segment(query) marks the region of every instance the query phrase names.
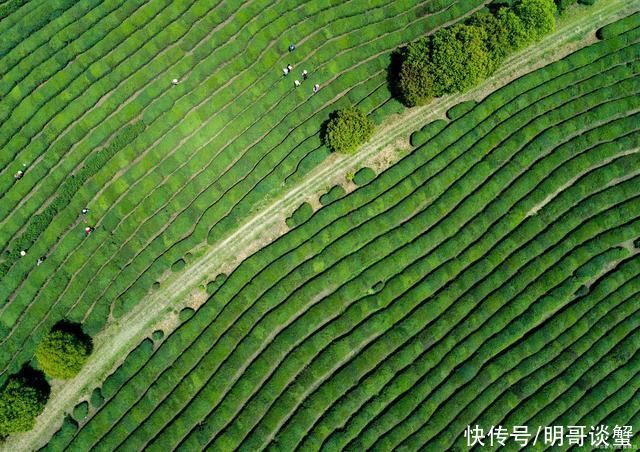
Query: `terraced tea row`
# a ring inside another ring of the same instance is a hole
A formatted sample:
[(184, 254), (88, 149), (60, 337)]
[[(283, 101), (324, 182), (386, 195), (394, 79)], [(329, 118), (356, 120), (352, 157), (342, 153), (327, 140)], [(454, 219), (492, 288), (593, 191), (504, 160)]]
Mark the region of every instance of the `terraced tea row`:
[[(76, 45), (63, 48), (51, 61), (75, 60), (31, 92), (21, 92), (19, 84), (9, 93), (17, 104), (4, 126), (7, 154), (30, 164), (19, 182), (12, 179), (17, 166), (6, 166), (1, 176), (9, 188), (4, 194), (3, 205), (13, 209), (3, 217), (1, 236), (11, 252), (2, 290), (3, 365), (6, 370), (29, 358), (39, 337), (62, 316), (84, 322), (90, 332), (98, 331), (108, 319), (125, 314), (171, 265), (208, 237), (213, 242), (231, 232), (260, 203), (284, 190), (280, 182), (307, 162), (316, 162), (327, 153), (318, 140), (319, 127), (329, 111), (346, 102), (358, 103), (369, 112), (397, 108), (390, 100), (385, 78), (388, 53), (398, 45), (482, 6), (482, 1), (439, 2), (380, 2), (364, 5), (348, 2), (335, 6), (326, 1), (223, 4), (195, 2), (176, 7), (156, 0), (139, 7), (109, 33), (108, 28), (132, 3), (121, 4), (104, 24), (105, 35), (86, 51), (79, 47), (85, 36), (79, 33)], [(140, 119), (147, 125), (143, 132), (110, 159), (37, 234), (25, 257), (17, 258), (16, 237), (33, 230), (24, 227), (55, 198), (55, 189), (82, 166), (124, 126)], [(293, 89), (278, 68), (289, 61), (313, 72), (309, 80), (323, 84), (318, 95)], [(298, 50), (285, 56), (279, 32), (298, 43)], [(87, 239), (81, 231), (88, 224), (96, 229)], [(91, 210), (85, 218), (77, 214), (85, 205)], [(176, 75), (180, 81), (175, 87), (168, 82)], [(47, 257), (38, 267), (36, 259)], [(56, 105), (54, 111), (43, 106)]]
[[(145, 361), (126, 360), (128, 379), (75, 433), (70, 421), (49, 446), (71, 450), (212, 449), (402, 449), (444, 450), (460, 444), (465, 424), (486, 423), (549, 425), (559, 416), (569, 425), (591, 414), (595, 421), (614, 415), (624, 424), (636, 414), (631, 407), (636, 367), (640, 260), (634, 242), (640, 235), (638, 176), (640, 27), (581, 50), (505, 86), (450, 123), (412, 153), (370, 183), (320, 209), (311, 218), (242, 263), (195, 314), (159, 345)], [(596, 411), (588, 390), (604, 381), (617, 395)]]

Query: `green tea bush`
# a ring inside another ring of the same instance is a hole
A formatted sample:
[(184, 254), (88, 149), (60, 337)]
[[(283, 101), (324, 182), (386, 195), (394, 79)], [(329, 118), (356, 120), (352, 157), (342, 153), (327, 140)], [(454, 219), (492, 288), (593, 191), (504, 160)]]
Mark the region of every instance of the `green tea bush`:
[(41, 451), (60, 451), (72, 440), (78, 429), (78, 423), (70, 415), (66, 415), (60, 428), (53, 436), (43, 448), (39, 449)]
[(462, 102), (452, 107), (447, 111), (446, 115), (449, 120), (454, 120), (459, 118), (469, 111), (473, 109), (478, 102), (471, 100), (469, 101)]
[(104, 396), (102, 395), (101, 388), (95, 388), (92, 393), (91, 396), (90, 400), (92, 408), (97, 408), (101, 406), (104, 402)]
[(133, 350), (127, 356), (124, 362), (111, 374), (105, 380), (100, 391), (100, 397), (108, 399), (114, 397), (119, 390), (149, 359), (153, 353), (154, 348), (153, 343), (150, 339), (145, 339)]
[(360, 186), (368, 183), (375, 179), (376, 175), (375, 171), (372, 168), (364, 167), (357, 171), (353, 177), (353, 181), (355, 184)]
[(87, 417), (89, 409), (89, 404), (87, 401), (83, 401), (75, 406), (73, 410), (73, 418), (77, 421), (81, 421), (85, 419)]
[(182, 258), (180, 258), (171, 265), (171, 271), (174, 272), (178, 272), (185, 268), (186, 264), (186, 261)]
[(624, 33), (632, 29), (637, 27), (640, 22), (640, 12), (636, 12), (636, 13), (617, 21), (611, 23), (599, 29), (596, 34), (598, 38), (602, 40), (609, 39)]
[(186, 307), (188, 308), (183, 308), (179, 313), (179, 319), (182, 323), (186, 321), (194, 315), (195, 313), (194, 309), (190, 308)]
[(219, 276), (218, 274), (214, 280), (207, 283), (206, 290), (209, 295), (213, 294), (222, 284), (226, 281), (227, 275), (223, 273), (219, 274)]
[(286, 219), (286, 223), (288, 227), (293, 228), (298, 226), (308, 220), (312, 216), (313, 212), (312, 206), (308, 203), (304, 202), (295, 210), (291, 216)]
[[(167, 401), (169, 403), (173, 404), (178, 403), (189, 404), (189, 411), (184, 414), (185, 418), (200, 417), (209, 409), (211, 400), (217, 400), (213, 398), (215, 394), (216, 398), (222, 397), (223, 391), (211, 385), (206, 386), (205, 388), (207, 392), (200, 393), (201, 400), (207, 400), (207, 404), (195, 402), (189, 403), (189, 394), (188, 383), (186, 383), (177, 388), (171, 397), (171, 402)], [(233, 341), (230, 336), (224, 339), (224, 343), (220, 343), (211, 353), (206, 355), (204, 359), (208, 364), (203, 361), (192, 373), (194, 379), (200, 380), (208, 375), (206, 370), (211, 363), (222, 362), (228, 354), (226, 350), (235, 349), (235, 338)], [(166, 411), (157, 411), (149, 420), (146, 424), (145, 429), (160, 429), (171, 417), (171, 412), (164, 410)], [(185, 431), (184, 426), (174, 423), (170, 430), (163, 432), (161, 436), (156, 439), (159, 445), (165, 439), (175, 438), (175, 434), (178, 433), (180, 437)], [(569, 108), (568, 106), (562, 115), (557, 114), (553, 115), (553, 123), (562, 122), (575, 113), (571, 108), (577, 108), (584, 109), (589, 103), (585, 102), (585, 105), (578, 107), (581, 103), (575, 102)], [(315, 269), (319, 266), (317, 264), (323, 264), (323, 258), (318, 262), (310, 263), (294, 273), (297, 275), (306, 274), (310, 277), (315, 274), (311, 269)], [(235, 273), (221, 289), (221, 291), (217, 297), (223, 297), (230, 296), (229, 294), (225, 295), (235, 283), (232, 281), (236, 281), (240, 278), (244, 278)], [(310, 312), (309, 315), (305, 315), (305, 320), (300, 323), (299, 328), (306, 324), (314, 318), (314, 323), (318, 317), (322, 318), (326, 318), (326, 309), (321, 309), (317, 309), (312, 317)], [(269, 387), (268, 394), (273, 394), (273, 397), (280, 392), (276, 390), (271, 390), (280, 386), (272, 386), (275, 385), (279, 385), (291, 380), (286, 374), (281, 377), (283, 378), (274, 379), (272, 384)], [(348, 269), (355, 268), (360, 268), (360, 266), (354, 266), (353, 263), (350, 264), (346, 263), (341, 266), (341, 272), (333, 271), (332, 275), (336, 277), (342, 274), (340, 277), (346, 277), (351, 274)], [(300, 283), (292, 278), (287, 286), (283, 283), (279, 285), (278, 291), (283, 293), (282, 297)], [(146, 400), (145, 403), (139, 405), (135, 411), (131, 413), (132, 417), (148, 411), (153, 404), (150, 400)], [(226, 381), (233, 370), (235, 368), (233, 363), (228, 363), (224, 372), (220, 374), (215, 379), (220, 381)], [(234, 396), (228, 398), (224, 406), (224, 410), (233, 410), (234, 403), (238, 403), (239, 392), (233, 391)], [(296, 300), (309, 299), (314, 292), (312, 286), (302, 288), (304, 291), (297, 294)], [(141, 430), (136, 431), (140, 433), (135, 433), (127, 444), (131, 445), (138, 444), (138, 441), (143, 441), (146, 434), (141, 432)], [(535, 108), (533, 106), (531, 109), (519, 115), (517, 119), (525, 124), (529, 121)], [(357, 222), (355, 215), (348, 215), (348, 222), (345, 218), (344, 224), (348, 231), (352, 231), (354, 226)], [(464, 169), (471, 166), (469, 162), (460, 162), (460, 167), (450, 169), (452, 174), (462, 174)], [(563, 90), (566, 86), (566, 80), (559, 79), (549, 86), (553, 86), (555, 90)], [(553, 110), (554, 106), (554, 103), (548, 102), (540, 103), (540, 114), (548, 110)], [(339, 256), (338, 250), (346, 247), (337, 245), (328, 250), (325, 256), (329, 257), (334, 255)], [(265, 369), (261, 366), (255, 366), (251, 372), (252, 378), (258, 375), (264, 375)], [(240, 331), (249, 327), (252, 323), (247, 323), (247, 319), (240, 324), (233, 326), (233, 331), (237, 330)], [(353, 233), (353, 240), (362, 236), (362, 240), (367, 240), (368, 233), (364, 235), (364, 231), (361, 230)], [(210, 423), (214, 423), (214, 425), (206, 428), (215, 429), (215, 424), (219, 425), (219, 422), (224, 422), (224, 420), (219, 421), (213, 417), (211, 418), (207, 418), (207, 427)], [(536, 158), (536, 156), (540, 155), (540, 150), (532, 147), (527, 154), (531, 158)], [(569, 94), (566, 96), (559, 96), (554, 100), (563, 103), (572, 98), (573, 94)], [(257, 279), (255, 270), (248, 268), (245, 273), (252, 278), (253, 282)], [(267, 289), (277, 277), (272, 276), (267, 280), (267, 276), (265, 273), (264, 279)], [(387, 186), (389, 182), (387, 178), (383, 180), (375, 188), (375, 190), (379, 190)], [(260, 360), (263, 362), (274, 363), (269, 365), (275, 366), (272, 354), (271, 354)], [(505, 120), (514, 116), (514, 111), (505, 111), (501, 115)], [(195, 434), (188, 444), (195, 445), (200, 444), (201, 446), (206, 443), (200, 443)], [(300, 231), (301, 236), (304, 232), (304, 229), (308, 224), (311, 229), (313, 220), (303, 225), (295, 231)], [(344, 200), (341, 200), (331, 205), (338, 209), (345, 205)], [(236, 356), (235, 360), (240, 360), (244, 354), (239, 350), (235, 350), (234, 355)], [(199, 355), (195, 352), (188, 357), (186, 355), (183, 360), (191, 360), (196, 359)], [(207, 341), (209, 342), (213, 341), (216, 336), (209, 336), (209, 339), (202, 337), (202, 347)], [(128, 427), (127, 425), (123, 423), (121, 428), (122, 434), (126, 431), (132, 428), (130, 423)], [(276, 267), (282, 267), (288, 260), (282, 260), (273, 264)], [(576, 120), (572, 122), (572, 126), (578, 124), (582, 124), (584, 120), (583, 118), (576, 118)], [(460, 143), (458, 147), (462, 150), (468, 149), (469, 145), (468, 143)], [(270, 308), (267, 306), (263, 306), (263, 303), (257, 303), (256, 306), (261, 310), (266, 310)], [(274, 344), (269, 348), (275, 353), (282, 349)], [(259, 441), (259, 438), (264, 438), (264, 435), (259, 434), (257, 430), (255, 436), (252, 440)], [(440, 212), (438, 209), (434, 214), (433, 222), (440, 218)], [(290, 336), (296, 336), (293, 332), (297, 330), (289, 329), (285, 337)], [(541, 119), (535, 127), (548, 127)], [(309, 350), (318, 350), (318, 347), (310, 344), (306, 348)], [(380, 230), (380, 225), (372, 225), (371, 230), (374, 231)], [(261, 333), (254, 338), (256, 344), (260, 343)], [(276, 298), (270, 298), (271, 302), (278, 303), (282, 300)], [(453, 205), (455, 202), (444, 200), (444, 205)], [(213, 326), (209, 327), (218, 334), (219, 327)], [(594, 102), (598, 97), (594, 95), (590, 97), (590, 102)], [(261, 402), (266, 393), (263, 394), (255, 399)], [(475, 124), (473, 121), (469, 121), (468, 127), (473, 128)], [(492, 130), (496, 124), (486, 127), (487, 132), (488, 131)], [(509, 180), (513, 179), (513, 176), (504, 175), (505, 180)], [(538, 179), (538, 177), (532, 177), (528, 180), (532, 183)], [(542, 88), (536, 94), (544, 97)], [(301, 255), (307, 256), (310, 251), (305, 251), (304, 253), (300, 250)], [(502, 183), (497, 183), (495, 188), (504, 186), (504, 182)], [(507, 131), (511, 129), (505, 125), (503, 132), (508, 133)], [(521, 101), (523, 106), (529, 105), (530, 102)], [(390, 204), (384, 203), (381, 199), (380, 204), (387, 207)], [(278, 340), (278, 343), (286, 343), (286, 339), (283, 338), (282, 340)], [(575, 77), (583, 77), (585, 71), (579, 75), (576, 73)], [(232, 325), (232, 318), (229, 312), (229, 324)], [(538, 133), (532, 129), (530, 133), (534, 136)], [(179, 377), (172, 372), (173, 377), (166, 377), (175, 379)], [(433, 268), (433, 263), (429, 263), (426, 268)], [(468, 218), (468, 214), (464, 215), (461, 215), (461, 219)], [(445, 187), (451, 185), (443, 182), (441, 186)], [(372, 186), (371, 191), (373, 191), (376, 184), (372, 184), (366, 187)], [(495, 261), (499, 262), (503, 259), (496, 257)], [(236, 305), (236, 306), (238, 310), (246, 308)], [(245, 416), (242, 421), (238, 421), (243, 425), (246, 418)], [(367, 284), (366, 289), (367, 293), (371, 286)], [(295, 307), (298, 311), (300, 307), (298, 302)], [(286, 398), (290, 401), (286, 403), (294, 403), (291, 398)], [(518, 138), (514, 138), (514, 142), (516, 142), (523, 137)], [(386, 265), (390, 269), (395, 268), (395, 266)], [(286, 271), (286, 268), (279, 268), (279, 271)], [(264, 331), (264, 328), (260, 327), (259, 326), (258, 331)], [(291, 391), (292, 395), (298, 393), (297, 389), (296, 391)], [(563, 159), (570, 155), (565, 152)], [(487, 201), (493, 198), (490, 196), (486, 196)], [(321, 242), (316, 245), (320, 247), (324, 246)], [(416, 243), (416, 248), (420, 250), (420, 245)], [(254, 316), (260, 316), (259, 312), (255, 312)], [(354, 196), (359, 195), (358, 191), (354, 192)], [(543, 143), (545, 139), (541, 138), (539, 142)], [(556, 140), (549, 140), (549, 143), (554, 143)], [(343, 252), (348, 253), (349, 246)], [(243, 348), (249, 348), (249, 344), (243, 346)], [(487, 140), (487, 147), (492, 142)], [(380, 278), (379, 273), (376, 277), (376, 281)], [(343, 298), (334, 298), (335, 301), (340, 300)], [(550, 261), (555, 262), (555, 258), (551, 258)], [(118, 437), (114, 435), (110, 435), (110, 438)], [(393, 219), (393, 215), (390, 212), (389, 216)], [(603, 67), (608, 67), (603, 61)], [(567, 146), (567, 149), (572, 149), (572, 146)], [(459, 195), (464, 197), (464, 191)], [(242, 400), (248, 396), (242, 395)], [(513, 170), (516, 170), (517, 166), (513, 166)], [(266, 418), (264, 423), (270, 422)], [(290, 309), (294, 309), (293, 303), (290, 308)], [(375, 250), (375, 247), (371, 247), (372, 251)], [(193, 319), (198, 319), (197, 314)], [(367, 218), (367, 216), (363, 214), (363, 218)], [(509, 220), (504, 224), (510, 224)], [(210, 309), (204, 312), (212, 312)], [(288, 369), (288, 365), (282, 367)], [(266, 399), (263, 403), (269, 403)], [(609, 94), (614, 91), (608, 90)], [(457, 136), (453, 133), (452, 138)], [(320, 281), (317, 285), (322, 286)], [(420, 153), (416, 153), (413, 155), (420, 155)], [(330, 278), (331, 281), (335, 280), (334, 278)], [(541, 174), (545, 174), (544, 169)], [(353, 293), (358, 293), (355, 289)], [(321, 317), (324, 312), (325, 317)], [(426, 160), (427, 155), (423, 156)], [(251, 308), (254, 310), (259, 309), (257, 308)], [(316, 345), (320, 345), (319, 343), (315, 342)], [(602, 81), (606, 80), (604, 76)], [(539, 131), (543, 129), (534, 129)], [(523, 133), (522, 136), (528, 136)], [(271, 283), (267, 283), (266, 281), (271, 281)], [(290, 286), (289, 290), (285, 288)], [(597, 72), (596, 68), (592, 69)], [(215, 309), (211, 308), (214, 313)], [(611, 110), (615, 110), (615, 108), (611, 108)], [(319, 364), (319, 368), (323, 367)], [(235, 440), (239, 440), (238, 436)], [(203, 428), (198, 430), (199, 431), (203, 430)], [(571, 126), (568, 124), (567, 128)], [(357, 246), (354, 244), (350, 246)], [(233, 284), (230, 286), (226, 284)], [(233, 333), (232, 337), (236, 335)], [(435, 148), (433, 152), (436, 152)], [(470, 205), (474, 205), (472, 202)], [(323, 208), (320, 212), (323, 212)], [(250, 444), (254, 444), (252, 441)]]
[(336, 185), (331, 188), (328, 192), (322, 195), (319, 200), (322, 205), (324, 206), (328, 205), (344, 196), (346, 193), (344, 189), (341, 185)]
[(156, 342), (157, 342), (163, 339), (164, 337), (164, 332), (161, 330), (155, 330), (152, 334), (152, 340)]
[(449, 123), (445, 120), (439, 119), (425, 125), (418, 131), (412, 133), (410, 137), (410, 143), (413, 147), (417, 147), (422, 145), (426, 143), (433, 137), (443, 129)]
[(20, 251), (29, 249), (34, 242), (45, 230), (60, 211), (67, 206), (73, 197), (84, 183), (104, 166), (108, 160), (129, 143), (140, 133), (145, 129), (144, 122), (140, 121), (132, 125), (125, 127), (111, 142), (107, 147), (92, 155), (92, 157), (86, 160), (85, 164), (77, 173), (66, 179), (59, 189), (58, 194), (50, 204), (40, 213), (35, 215), (27, 226), (26, 231), (16, 239), (8, 253), (5, 253), (5, 258), (0, 266), (0, 278), (4, 276), (11, 266), (19, 256)]

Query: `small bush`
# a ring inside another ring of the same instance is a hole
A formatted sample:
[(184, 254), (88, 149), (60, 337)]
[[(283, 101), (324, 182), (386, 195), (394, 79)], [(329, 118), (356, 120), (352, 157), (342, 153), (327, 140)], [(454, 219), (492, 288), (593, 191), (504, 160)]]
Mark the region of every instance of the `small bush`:
[(101, 391), (101, 388), (95, 388), (92, 393), (90, 400), (91, 406), (95, 408), (97, 408), (101, 406), (104, 402), (104, 398)]
[(374, 130), (374, 123), (358, 108), (351, 106), (334, 113), (329, 121), (324, 138), (325, 144), (333, 150), (342, 153), (354, 153), (359, 147), (370, 139)]
[(413, 133), (410, 138), (410, 144), (415, 147), (419, 146), (427, 142), (436, 135), (443, 129), (447, 126), (448, 122), (444, 120), (440, 119), (427, 124), (417, 131)]
[(48, 334), (43, 339), (38, 346), (35, 353), (36, 358), (39, 368), (44, 371), (47, 376), (58, 379), (68, 379), (74, 377), (80, 370), (86, 361), (92, 350), (92, 343), (91, 338), (82, 331), (80, 325), (63, 323), (55, 328)]
[(152, 333), (152, 339), (157, 342), (158, 341), (160, 341), (164, 336), (164, 332), (161, 330), (157, 330)]
[(376, 177), (376, 173), (372, 168), (364, 167), (357, 171), (353, 179), (354, 183), (359, 186), (364, 185), (372, 181)]
[(286, 219), (286, 223), (288, 227), (292, 228), (298, 226), (306, 221), (312, 216), (314, 211), (312, 207), (308, 202), (304, 202), (296, 209), (290, 217)]
[(179, 313), (179, 320), (182, 322), (186, 321), (194, 315), (195, 311), (193, 308), (192, 308), (187, 307), (182, 309)]
[(339, 185), (335, 185), (326, 193), (321, 196), (319, 200), (322, 205), (324, 206), (328, 205), (337, 200), (343, 197), (346, 193), (343, 187)]
[(186, 266), (186, 262), (185, 260), (181, 258), (172, 264), (171, 269), (172, 272), (176, 272), (180, 271)]
[(227, 275), (223, 273), (219, 274), (218, 274), (214, 280), (208, 282), (206, 288), (207, 294), (211, 295), (212, 294), (226, 281), (227, 277)]
[(76, 405), (73, 410), (73, 418), (78, 421), (82, 421), (83, 420), (87, 417), (89, 409), (89, 404), (87, 401), (83, 401)]

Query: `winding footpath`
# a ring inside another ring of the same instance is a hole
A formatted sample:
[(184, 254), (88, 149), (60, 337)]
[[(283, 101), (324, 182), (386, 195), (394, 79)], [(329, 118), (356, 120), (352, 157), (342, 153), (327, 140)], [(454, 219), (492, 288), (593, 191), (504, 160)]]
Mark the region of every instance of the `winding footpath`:
[(110, 324), (94, 339), (95, 348), (90, 360), (74, 379), (53, 386), (49, 402), (32, 431), (9, 438), (0, 448), (9, 451), (24, 451), (37, 449), (45, 444), (60, 426), (64, 413), (69, 413), (81, 398), (89, 395), (124, 359), (128, 352), (155, 329), (161, 327), (166, 330), (178, 324), (176, 312), (204, 296), (199, 286), (219, 273), (232, 271), (243, 259), (287, 231), (283, 220), (302, 202), (315, 199), (334, 183), (343, 182), (346, 174), (372, 162), (385, 153), (409, 149), (408, 136), (427, 122), (443, 117), (449, 108), (464, 100), (478, 99), (524, 74), (558, 59), (593, 42), (598, 28), (640, 9), (640, 0), (612, 0), (598, 3), (594, 6), (581, 8), (579, 13), (565, 16), (559, 22), (555, 32), (536, 45), (511, 58), (494, 76), (470, 92), (438, 99), (432, 104), (407, 110), (402, 114), (389, 118), (377, 131), (372, 140), (356, 154), (347, 156), (333, 155), (305, 177), (302, 181), (283, 196), (262, 209), (239, 229), (214, 245), (205, 246), (193, 253), (198, 257), (181, 272), (169, 275), (158, 290), (148, 293), (131, 312)]

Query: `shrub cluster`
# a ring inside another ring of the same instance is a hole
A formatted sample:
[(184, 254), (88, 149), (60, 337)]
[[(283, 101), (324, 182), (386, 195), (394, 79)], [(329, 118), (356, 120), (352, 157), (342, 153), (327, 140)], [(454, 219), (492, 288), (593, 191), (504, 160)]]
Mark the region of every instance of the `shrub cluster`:
[(403, 102), (409, 106), (414, 106), (426, 103), (434, 97), (465, 91), (474, 86), (492, 74), (500, 65), (508, 55), (540, 39), (554, 29), (556, 7), (553, 0), (522, 0), (514, 6), (500, 8), (495, 13), (483, 12), (474, 15), (465, 24), (458, 24), (438, 31), (434, 35), (422, 38), (408, 45), (404, 52), (399, 78), (399, 89)]
[(132, 141), (139, 134), (144, 130), (145, 126), (144, 122), (140, 121), (134, 124), (126, 126), (112, 141), (108, 146), (87, 158), (84, 165), (76, 174), (70, 175), (60, 187), (55, 198), (41, 213), (34, 215), (23, 234), (17, 238), (13, 245), (6, 255), (5, 261), (0, 266), (0, 277), (4, 276), (14, 262), (19, 256), (20, 251), (28, 249), (49, 225), (57, 214), (68, 205), (73, 197), (87, 180), (94, 175), (120, 150)]
[(25, 368), (18, 374), (10, 376), (0, 392), (0, 439), (5, 437), (12, 433), (28, 431), (32, 428), (36, 417), (42, 412), (49, 396), (50, 389), (42, 373), (36, 371), (30, 368)]
[(356, 107), (351, 106), (340, 110), (336, 111), (329, 120), (324, 137), (325, 144), (333, 150), (342, 153), (352, 153), (356, 151), (358, 147), (368, 141), (371, 137), (373, 133), (375, 125), (367, 116), (363, 111)]
[(45, 372), (48, 377), (59, 379), (68, 379), (74, 377), (80, 370), (86, 361), (92, 350), (92, 343), (91, 338), (82, 331), (79, 325), (65, 323), (55, 328), (45, 336), (38, 346), (35, 353), (36, 358), (39, 368)]

